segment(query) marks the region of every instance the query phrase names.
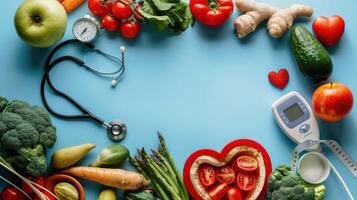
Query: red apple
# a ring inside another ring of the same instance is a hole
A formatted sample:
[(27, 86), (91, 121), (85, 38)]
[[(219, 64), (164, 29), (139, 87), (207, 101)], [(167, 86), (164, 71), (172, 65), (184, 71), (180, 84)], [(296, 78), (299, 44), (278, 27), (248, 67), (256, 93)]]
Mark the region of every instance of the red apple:
[(346, 86), (340, 83), (327, 83), (320, 86), (315, 90), (312, 99), (312, 103), (313, 109), (316, 115), (322, 119), (328, 122), (336, 122), (342, 119), (352, 110), (353, 104), (353, 95), (350, 89)]

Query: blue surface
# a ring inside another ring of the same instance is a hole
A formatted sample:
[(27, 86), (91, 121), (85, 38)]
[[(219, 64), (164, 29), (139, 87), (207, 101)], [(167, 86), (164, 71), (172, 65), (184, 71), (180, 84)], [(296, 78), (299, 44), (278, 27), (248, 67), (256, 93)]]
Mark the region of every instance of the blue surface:
[[(157, 145), (156, 130), (160, 130), (166, 137), (169, 146), (179, 167), (182, 168), (187, 157), (194, 151), (201, 148), (211, 148), (219, 150), (229, 141), (239, 138), (253, 138), (265, 146), (271, 157), (274, 167), (280, 164), (289, 162), (290, 153), (294, 145), (275, 124), (270, 107), (273, 102), (282, 95), (293, 90), (300, 91), (309, 101), (315, 86), (303, 77), (298, 70), (291, 52), (287, 35), (280, 39), (272, 39), (267, 33), (265, 28), (261, 27), (244, 40), (237, 39), (232, 28), (233, 18), (237, 15), (236, 11), (224, 27), (216, 28), (207, 28), (198, 23), (179, 36), (166, 32), (157, 34), (150, 26), (144, 26), (143, 32), (137, 40), (130, 41), (122, 39), (118, 33), (109, 34), (104, 32), (94, 45), (119, 56), (119, 47), (124, 44), (127, 48), (127, 70), (124, 78), (114, 90), (110, 86), (110, 79), (100, 78), (72, 64), (64, 63), (52, 72), (53, 80), (58, 87), (72, 95), (96, 114), (108, 120), (119, 119), (125, 121), (130, 131), (122, 144), (128, 146), (133, 153), (139, 147), (153, 148)], [(14, 29), (13, 18), (16, 9), (22, 1), (1, 1), (0, 5), (4, 9), (0, 12), (1, 26), (0, 52), (1, 57), (0, 78), (0, 95), (12, 99), (21, 99), (42, 106), (39, 90), (40, 81), (43, 74), (43, 62), (51, 49), (35, 49), (28, 46), (19, 39)], [(316, 0), (312, 1), (272, 0), (263, 0), (279, 6), (285, 7), (295, 2), (311, 4), (315, 9), (314, 16), (339, 14), (344, 17), (347, 25), (345, 35), (336, 47), (329, 49), (335, 68), (330, 80), (343, 82), (357, 95), (357, 59), (357, 46), (356, 7), (349, 1)], [(90, 142), (97, 144), (97, 148), (90, 153), (81, 163), (85, 165), (92, 161), (100, 150), (111, 143), (105, 135), (105, 130), (90, 121), (64, 121), (53, 117), (54, 124), (58, 127), (58, 140), (54, 148), (49, 151), (48, 155), (58, 148)], [(357, 160), (357, 124), (357, 108), (348, 117), (339, 123), (328, 124), (320, 121), (321, 137), (335, 139)], [(271, 86), (267, 80), (267, 72), (286, 67), (290, 73), (290, 81), (287, 87), (281, 91)], [(79, 56), (85, 56), (89, 63), (99, 67), (109, 69), (112, 63), (108, 61), (74, 47), (70, 47), (61, 52)], [(348, 199), (334, 174), (326, 182), (327, 189), (327, 200)], [(357, 198), (357, 180), (329, 153), (329, 157), (339, 170)], [(71, 29), (74, 20), (88, 13), (88, 8), (84, 5), (69, 16), (67, 32), (63, 40), (72, 38)], [(48, 94), (52, 105), (62, 112), (73, 113), (74, 109), (61, 99)], [(101, 186), (83, 181), (88, 199), (95, 200)], [(310, 28), (312, 22), (299, 20)]]

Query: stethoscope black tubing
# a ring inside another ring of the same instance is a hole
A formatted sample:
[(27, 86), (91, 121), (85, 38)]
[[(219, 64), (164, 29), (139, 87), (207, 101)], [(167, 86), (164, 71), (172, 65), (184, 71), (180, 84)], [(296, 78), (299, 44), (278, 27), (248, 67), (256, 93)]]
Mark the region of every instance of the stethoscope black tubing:
[[(49, 112), (54, 115), (60, 118), (67, 119), (91, 119), (98, 123), (102, 125), (105, 124), (105, 121), (93, 114), (79, 103), (79, 102), (63, 92), (59, 90), (52, 84), (49, 73), (58, 63), (65, 61), (71, 61), (83, 67), (86, 64), (82, 60), (74, 56), (63, 56), (58, 58), (51, 63), (52, 58), (55, 53), (61, 48), (66, 45), (72, 43), (78, 43), (83, 44), (89, 48), (94, 49), (94, 46), (88, 43), (82, 43), (75, 39), (71, 39), (63, 42), (54, 48), (50, 53), (45, 62), (45, 72), (41, 82), (41, 97), (44, 105)], [(54, 91), (56, 95), (61, 96), (67, 100), (73, 105), (80, 110), (84, 114), (76, 115), (67, 115), (61, 114), (53, 110), (49, 105), (46, 99), (45, 92), (45, 87), (46, 81), (53, 92)]]

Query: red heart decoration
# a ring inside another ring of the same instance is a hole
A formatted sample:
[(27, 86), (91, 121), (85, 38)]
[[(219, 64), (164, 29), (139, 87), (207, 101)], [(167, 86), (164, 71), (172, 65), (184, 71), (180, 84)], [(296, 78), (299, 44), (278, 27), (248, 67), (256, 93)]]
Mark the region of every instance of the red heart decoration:
[(262, 156), (264, 162), (265, 170), (265, 180), (263, 188), (257, 200), (264, 200), (266, 195), (267, 191), (268, 178), (272, 170), (272, 166), (271, 161), (269, 155), (265, 149), (260, 144), (253, 140), (247, 139), (239, 139), (234, 141), (233, 141), (226, 145), (220, 153), (214, 150), (208, 149), (202, 149), (197, 151), (190, 155), (185, 164), (184, 169), (183, 176), (186, 188), (192, 197), (196, 200), (205, 200), (201, 196), (196, 190), (191, 181), (190, 174), (192, 167), (198, 158), (202, 156), (209, 156), (214, 158), (219, 161), (223, 161), (231, 151), (233, 149), (240, 146), (246, 146), (251, 147), (257, 150)]
[(321, 16), (315, 19), (312, 26), (313, 30), (314, 31), (317, 38), (324, 44), (328, 46), (332, 46), (336, 44), (339, 41), (343, 34), (345, 29), (345, 23), (342, 17), (338, 16), (327, 17)]
[(289, 74), (287, 70), (285, 69), (281, 69), (277, 72), (272, 71), (270, 73), (269, 71), (268, 78), (271, 84), (280, 89), (281, 89), (285, 88), (289, 80)]

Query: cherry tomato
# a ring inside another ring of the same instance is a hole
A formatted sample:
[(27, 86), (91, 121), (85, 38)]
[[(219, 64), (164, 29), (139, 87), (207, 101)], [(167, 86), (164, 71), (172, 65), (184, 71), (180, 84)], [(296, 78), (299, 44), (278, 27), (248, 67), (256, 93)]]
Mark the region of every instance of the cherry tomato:
[(25, 200), (27, 199), (25, 195), (19, 191), (19, 190), (12, 186), (9, 186), (5, 188), (4, 189), (1, 194), (0, 199), (3, 200)]
[(208, 193), (211, 198), (211, 200), (219, 200), (223, 198), (225, 196), (228, 189), (228, 185), (226, 183), (223, 183), (216, 185), (211, 188)]
[(227, 166), (222, 166), (224, 167), (221, 167), (216, 170), (216, 174), (217, 180), (221, 183), (225, 183), (230, 184), (234, 182), (235, 180), (235, 172), (231, 167)]
[(123, 23), (122, 23), (120, 28), (122, 36), (125, 38), (131, 39), (137, 37), (140, 32), (140, 24), (135, 21), (127, 21)]
[(211, 165), (205, 164), (201, 164), (198, 171), (199, 175), (199, 178), (202, 185), (207, 187), (213, 185), (216, 181), (216, 174), (214, 169)]
[(246, 171), (255, 171), (257, 169), (259, 164), (258, 163), (257, 159), (251, 156), (245, 155), (241, 155), (243, 156), (240, 156), (234, 161), (232, 166), (235, 171), (243, 170)]
[(228, 188), (227, 192), (227, 196), (229, 200), (243, 200), (244, 198), (243, 199), (243, 194), (241, 190), (237, 187), (236, 186), (232, 186)]
[[(28, 179), (44, 187), (46, 184), (46, 177), (40, 176), (38, 177), (28, 177)], [(22, 187), (23, 191), (24, 191), (28, 194), (32, 194), (35, 192), (24, 182), (21, 183)], [(41, 189), (37, 187), (40, 191)]]
[(112, 7), (112, 2), (109, 0), (89, 0), (88, 3), (88, 7), (91, 12), (95, 15), (99, 16), (103, 16), (107, 14), (111, 11)]
[(190, 0), (190, 9), (193, 16), (196, 20), (206, 25), (211, 26), (219, 26), (223, 24), (231, 15), (232, 14), (234, 5), (232, 0)]
[(112, 8), (112, 12), (114, 15), (116, 17), (120, 19), (126, 19), (132, 16), (134, 14), (129, 6), (130, 2), (118, 1), (116, 2), (115, 2)]
[(114, 16), (114, 15), (110, 13), (106, 15), (102, 18), (102, 24), (103, 26), (108, 32), (115, 31), (119, 30), (120, 28), (121, 21)]
[(237, 173), (237, 177), (236, 182), (239, 188), (244, 191), (250, 191), (255, 188), (257, 179), (257, 175), (253, 172), (240, 171)]
[[(47, 192), (45, 191), (41, 191), (45, 196), (49, 198), (49, 200), (56, 200), (54, 196), (53, 196)], [(32, 198), (32, 200), (41, 200), (37, 195), (33, 195)]]

